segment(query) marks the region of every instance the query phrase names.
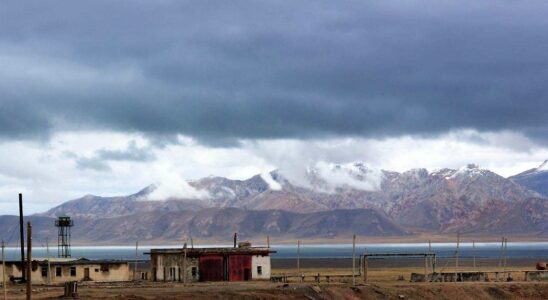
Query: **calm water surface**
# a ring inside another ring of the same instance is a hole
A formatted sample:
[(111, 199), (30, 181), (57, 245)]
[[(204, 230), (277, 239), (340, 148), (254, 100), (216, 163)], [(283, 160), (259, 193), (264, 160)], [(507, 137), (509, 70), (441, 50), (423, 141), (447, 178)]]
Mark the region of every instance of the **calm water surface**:
[[(135, 259), (135, 246), (72, 246), (72, 257), (84, 257), (90, 259)], [(348, 258), (352, 256), (352, 244), (316, 244), (312, 245), (300, 244), (300, 258)], [(508, 242), (507, 254), (509, 258), (543, 258), (548, 260), (548, 242)], [(355, 253), (372, 252), (428, 252), (428, 243), (397, 243), (386, 244), (378, 243), (376, 244), (357, 244)], [(475, 255), (479, 258), (496, 258), (500, 256), (500, 243), (476, 243), (474, 251), (471, 243), (460, 243), (460, 257), (471, 257)], [(272, 245), (273, 250), (277, 252), (273, 255), (273, 259), (280, 258), (295, 258), (297, 254), (297, 245)], [(432, 250), (439, 257), (451, 257), (455, 253), (456, 243), (432, 243)], [(138, 259), (147, 259), (150, 257), (143, 254), (153, 248), (173, 248), (177, 246), (140, 246), (138, 250)], [(8, 247), (6, 251), (6, 260), (18, 260), (20, 256), (20, 248)], [(33, 247), (33, 257), (47, 257), (46, 247)], [(57, 257), (57, 246), (50, 247), (50, 257)], [(232, 245), (207, 245), (206, 247), (229, 247)]]

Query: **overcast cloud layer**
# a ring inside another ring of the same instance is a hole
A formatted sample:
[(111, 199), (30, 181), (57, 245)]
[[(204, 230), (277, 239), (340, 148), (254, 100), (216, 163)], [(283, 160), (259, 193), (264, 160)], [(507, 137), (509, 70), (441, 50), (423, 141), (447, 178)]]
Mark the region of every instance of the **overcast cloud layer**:
[[(3, 1), (0, 5), (0, 153), (0, 197), (10, 197), (18, 191), (33, 191), (35, 199), (31, 210), (37, 211), (83, 193), (111, 194), (132, 192), (153, 182), (173, 184), (211, 174), (240, 178), (282, 167), (288, 169), (300, 164), (362, 160), (387, 169), (401, 170), (414, 167), (456, 167), (473, 161), (507, 175), (535, 166), (548, 157), (548, 2), (539, 1), (314, 1), (19, 1)], [(15, 211), (14, 205), (0, 202), (0, 213)]]
[(229, 142), (231, 138), (276, 138), (350, 135), (378, 137), (411, 134), (434, 134), (461, 128), (483, 130), (516, 130), (544, 141), (548, 125), (548, 67), (548, 4), (544, 1), (521, 2), (517, 1), (334, 1), (70, 1), (3, 1), (0, 11), (0, 135), (9, 138), (47, 135), (59, 129), (103, 128), (159, 134), (183, 133), (213, 143)]

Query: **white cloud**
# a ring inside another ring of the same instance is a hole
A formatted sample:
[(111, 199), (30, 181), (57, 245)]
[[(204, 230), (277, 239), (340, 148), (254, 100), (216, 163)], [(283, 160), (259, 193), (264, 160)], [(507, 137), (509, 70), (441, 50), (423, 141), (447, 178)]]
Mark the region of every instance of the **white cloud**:
[[(352, 163), (342, 164), (338, 169), (333, 163), (319, 162), (315, 166), (316, 170), (318, 170), (319, 176), (328, 183), (327, 191), (332, 192), (338, 187), (342, 187), (345, 186), (360, 190), (370, 191), (379, 190), (384, 177), (381, 170), (367, 166), (362, 170)], [(361, 175), (361, 179), (357, 177)]]
[[(223, 176), (235, 179), (245, 179), (257, 174), (265, 174), (277, 168), (292, 182), (306, 185), (306, 167), (317, 166), (323, 177), (328, 178), (332, 185), (346, 184), (362, 189), (374, 189), (380, 184), (374, 172), (369, 178), (359, 181), (343, 172), (331, 172), (330, 163), (366, 162), (374, 170), (379, 168), (397, 171), (405, 171), (413, 168), (424, 167), (430, 170), (447, 167), (458, 168), (469, 163), (475, 163), (506, 177), (537, 166), (548, 158), (548, 149), (535, 143), (524, 136), (514, 132), (484, 133), (468, 130), (462, 130), (435, 137), (406, 137), (381, 139), (342, 138), (307, 140), (278, 139), (274, 140), (241, 140), (241, 147), (213, 148), (196, 143), (192, 138), (181, 136), (178, 143), (157, 148), (141, 135), (115, 132), (66, 132), (54, 134), (49, 143), (12, 141), (0, 143), (0, 214), (17, 214), (17, 193), (24, 192), (26, 213), (40, 212), (65, 201), (89, 194), (107, 196), (132, 194), (153, 183), (159, 187), (155, 194), (157, 198), (191, 196), (204, 199), (208, 196), (186, 185), (185, 179), (196, 179), (211, 175)], [(134, 140), (138, 147), (150, 147), (155, 159), (144, 161), (107, 161), (110, 170), (79, 169), (74, 158), (66, 154), (71, 152), (83, 157), (92, 157), (97, 150), (104, 149), (116, 151), (125, 149)]]
[(266, 182), (271, 190), (277, 191), (282, 190), (282, 188), (281, 184), (274, 180), (269, 172), (267, 173), (261, 173), (260, 175), (262, 179)]
[(209, 192), (202, 190), (198, 190), (189, 185), (187, 182), (175, 168), (165, 163), (161, 163), (152, 167), (152, 173), (156, 181), (154, 182), (155, 188), (152, 193), (148, 194), (146, 198), (148, 200), (164, 200), (172, 198), (181, 199), (206, 199), (210, 197)]

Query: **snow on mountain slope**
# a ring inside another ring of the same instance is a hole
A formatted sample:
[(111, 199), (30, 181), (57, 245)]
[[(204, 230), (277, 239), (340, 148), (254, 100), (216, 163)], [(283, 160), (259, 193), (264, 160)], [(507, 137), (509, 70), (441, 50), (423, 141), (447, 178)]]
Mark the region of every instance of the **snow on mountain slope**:
[(513, 176), (509, 177), (509, 179), (541, 194), (544, 196), (548, 196), (548, 160), (545, 160), (539, 167), (531, 169)]

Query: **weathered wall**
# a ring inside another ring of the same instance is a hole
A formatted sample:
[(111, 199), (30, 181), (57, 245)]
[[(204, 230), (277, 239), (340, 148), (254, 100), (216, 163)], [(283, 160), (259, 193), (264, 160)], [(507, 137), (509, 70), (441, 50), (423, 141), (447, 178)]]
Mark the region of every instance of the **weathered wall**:
[(224, 260), (223, 256), (217, 255), (206, 255), (199, 258), (199, 263), (200, 281), (223, 281), (225, 276), (224, 273)]
[[(252, 279), (256, 279), (259, 280), (263, 279), (265, 280), (269, 280), (271, 275), (271, 271), (270, 256), (253, 255), (252, 260)], [(262, 266), (262, 274), (258, 274), (258, 266)]]
[(251, 280), (252, 273), (251, 275), (252, 268), (251, 255), (228, 255), (229, 281), (238, 281)]
[[(181, 281), (184, 279), (183, 268), (186, 267), (187, 277), (187, 282), (199, 281), (199, 262), (198, 258), (193, 258), (187, 257), (186, 265), (183, 263), (184, 257), (183, 255), (175, 254), (154, 254), (152, 258), (151, 257), (153, 271), (156, 270), (156, 280), (161, 281)], [(194, 277), (192, 274), (192, 267), (196, 268), (196, 274)], [(153, 276), (150, 280), (154, 280)]]
[[(82, 264), (74, 265), (76, 268), (76, 275), (71, 277), (70, 270), (71, 265), (59, 265), (61, 268), (61, 276), (56, 275), (56, 265), (52, 263), (49, 268), (50, 283), (60, 283), (68, 281), (83, 281), (85, 278), (85, 269), (89, 268), (89, 280), (102, 282), (125, 281), (130, 280), (130, 272), (128, 263), (92, 264)], [(34, 264), (31, 275), (33, 284), (48, 284), (48, 276), (42, 276), (42, 265)], [(10, 264), (6, 266), (6, 279), (8, 282), (10, 277), (21, 277), (21, 270), (16, 265)], [(2, 279), (2, 272), (0, 272), (0, 282)]]
[[(252, 256), (248, 255), (230, 255), (226, 257), (219, 255), (204, 255), (199, 258), (195, 257), (187, 257), (186, 266), (186, 274), (187, 282), (204, 281), (222, 281), (227, 278), (232, 281), (239, 281), (245, 279), (245, 273), (247, 269), (249, 280), (260, 279), (269, 280), (271, 275), (271, 271), (270, 256), (266, 256), (256, 255)], [(157, 253), (151, 254), (151, 275), (150, 280), (165, 281), (182, 281), (184, 277), (183, 272), (183, 265), (184, 255), (180, 253), (167, 253), (163, 254)], [(257, 269), (258, 265), (262, 267), (262, 274), (258, 274)], [(195, 268), (195, 276), (192, 275), (192, 268)], [(225, 260), (227, 260), (228, 269), (226, 269)]]
[(531, 271), (526, 273), (526, 280), (529, 281), (548, 281), (548, 271), (545, 271), (542, 270), (538, 271)]

